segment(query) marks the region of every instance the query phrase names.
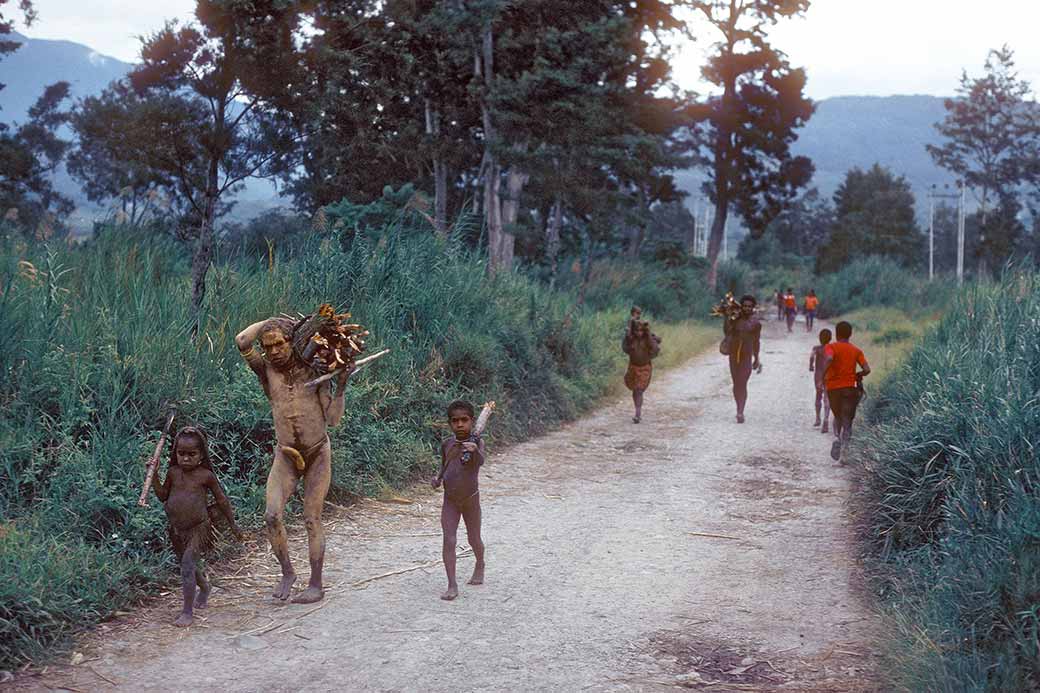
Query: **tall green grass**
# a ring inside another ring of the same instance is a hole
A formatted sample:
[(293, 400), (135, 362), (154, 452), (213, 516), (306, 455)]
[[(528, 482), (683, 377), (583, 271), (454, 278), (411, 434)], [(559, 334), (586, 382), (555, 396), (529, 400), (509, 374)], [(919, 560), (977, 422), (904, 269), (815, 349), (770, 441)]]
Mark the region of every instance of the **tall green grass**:
[(969, 288), (951, 304), (947, 314), (881, 387), (880, 405), (869, 410), (870, 428), (861, 439), (861, 482), (858, 499), (877, 588), (899, 630), (893, 646), (892, 687), (910, 691), (1026, 691), (1040, 688), (1040, 454), (1040, 285), (1035, 275), (1010, 275), (999, 284)]
[[(310, 311), (324, 301), (347, 307), (372, 332), (371, 347), (392, 347), (392, 353), (353, 379), (347, 390), (346, 416), (333, 434), (334, 494), (374, 494), (405, 483), (432, 468), (434, 444), (443, 433), (444, 405), (453, 398), (495, 399), (500, 406), (491, 431), (497, 444), (538, 434), (585, 411), (618, 380), (622, 360), (618, 340), (632, 297), (627, 286), (605, 292), (594, 282), (595, 305), (577, 308), (575, 290), (552, 291), (518, 273), (487, 277), (483, 258), (454, 240), (442, 241), (397, 222), (347, 238), (318, 234), (296, 241), (291, 255), (238, 255), (211, 268), (199, 338), (192, 340), (188, 257), (174, 242), (108, 229), (82, 247), (28, 247), (0, 239), (0, 586), (0, 670), (45, 657), (75, 632), (145, 594), (154, 582), (171, 576), (162, 507), (153, 500), (146, 510), (136, 507), (144, 466), (170, 403), (179, 407), (178, 425), (194, 423), (209, 432), (216, 470), (242, 522), (258, 524), (273, 439), (269, 407), (254, 377), (238, 356), (233, 336), (248, 323), (285, 311)], [(707, 341), (702, 330), (677, 331), (676, 346), (689, 352)], [(647, 306), (652, 317), (683, 317), (693, 311), (669, 303), (666, 316)]]

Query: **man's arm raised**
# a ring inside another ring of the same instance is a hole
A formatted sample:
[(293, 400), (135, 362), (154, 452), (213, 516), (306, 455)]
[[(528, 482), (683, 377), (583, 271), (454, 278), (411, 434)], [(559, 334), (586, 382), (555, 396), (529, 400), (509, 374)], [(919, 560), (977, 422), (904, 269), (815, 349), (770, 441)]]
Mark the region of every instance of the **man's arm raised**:
[(241, 355), (253, 371), (259, 374), (263, 372), (263, 358), (255, 350), (254, 345), (265, 325), (268, 321), (264, 320), (252, 324), (243, 330), (234, 338)]

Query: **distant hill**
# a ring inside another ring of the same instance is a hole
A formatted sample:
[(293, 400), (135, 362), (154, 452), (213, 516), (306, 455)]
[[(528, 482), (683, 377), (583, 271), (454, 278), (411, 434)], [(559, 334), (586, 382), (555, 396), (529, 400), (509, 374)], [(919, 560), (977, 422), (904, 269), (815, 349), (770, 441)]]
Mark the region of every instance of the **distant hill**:
[[(927, 213), (927, 192), (932, 184), (953, 183), (953, 177), (935, 166), (925, 148), (926, 144), (936, 144), (941, 141), (933, 125), (945, 117), (944, 98), (924, 95), (884, 97), (860, 96), (835, 97), (818, 102), (816, 112), (801, 132), (793, 149), (796, 154), (808, 156), (816, 165), (816, 173), (811, 184), (829, 198), (843, 181), (847, 171), (855, 165), (864, 169), (878, 163), (907, 178), (917, 196), (917, 210), (919, 217)], [(694, 196), (698, 195), (700, 178), (695, 170), (680, 174), (680, 185)]]
[(4, 122), (23, 121), (28, 110), (42, 93), (45, 86), (62, 80), (70, 82), (72, 98), (78, 98), (98, 94), (112, 81), (125, 75), (132, 68), (130, 64), (100, 54), (85, 46), (67, 41), (32, 39), (16, 33), (10, 38), (22, 44), (16, 51), (0, 61), (0, 83), (7, 85), (0, 93), (0, 119)]
[[(45, 86), (61, 81), (69, 81), (71, 96), (74, 100), (98, 94), (113, 81), (126, 75), (134, 65), (102, 55), (83, 45), (67, 41), (35, 39), (14, 33), (9, 38), (22, 44), (16, 51), (0, 61), (0, 83), (7, 85), (0, 92), (0, 123), (24, 122), (28, 110), (41, 95)], [(273, 206), (286, 203), (277, 198), (272, 185), (264, 181), (252, 180), (237, 197), (239, 201), (229, 218), (248, 219)], [(77, 185), (62, 168), (56, 175), (55, 182), (56, 188), (73, 199), (78, 206), (70, 225), (81, 230), (90, 228), (93, 217), (99, 216), (100, 210), (83, 196)]]

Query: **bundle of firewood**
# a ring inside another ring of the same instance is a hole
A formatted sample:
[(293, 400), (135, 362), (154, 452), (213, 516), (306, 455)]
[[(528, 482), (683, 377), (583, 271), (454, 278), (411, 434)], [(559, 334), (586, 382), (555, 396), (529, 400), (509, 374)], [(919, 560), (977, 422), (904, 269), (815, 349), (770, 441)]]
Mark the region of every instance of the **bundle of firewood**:
[(742, 309), (740, 302), (736, 301), (732, 293), (728, 292), (722, 300), (717, 305), (712, 308), (711, 316), (716, 317), (723, 317), (730, 321), (734, 321), (740, 318)]
[(348, 312), (337, 314), (331, 304), (322, 304), (314, 314), (301, 317), (294, 328), (292, 339), (295, 354), (302, 362), (317, 372), (324, 374), (339, 370), (355, 360), (365, 349), (365, 339), (370, 333), (359, 324), (346, 322), (352, 315)]

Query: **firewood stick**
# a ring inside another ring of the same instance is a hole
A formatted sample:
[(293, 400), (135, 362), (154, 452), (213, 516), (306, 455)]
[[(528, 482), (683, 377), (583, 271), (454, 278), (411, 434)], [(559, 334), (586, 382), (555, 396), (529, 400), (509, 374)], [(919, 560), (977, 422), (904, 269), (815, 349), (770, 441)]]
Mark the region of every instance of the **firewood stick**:
[(174, 407), (170, 412), (161, 435), (152, 456), (148, 461), (146, 475), (138, 503), (141, 508), (147, 506), (147, 496), (154, 476), (158, 468), (160, 457), (177, 410)]
[[(389, 353), (391, 349), (386, 349), (359, 360), (354, 363), (355, 368), (355, 372), (363, 366)], [(336, 376), (342, 369), (337, 369), (306, 383), (304, 387), (311, 387), (319, 385)]]

